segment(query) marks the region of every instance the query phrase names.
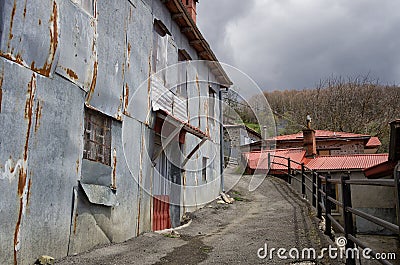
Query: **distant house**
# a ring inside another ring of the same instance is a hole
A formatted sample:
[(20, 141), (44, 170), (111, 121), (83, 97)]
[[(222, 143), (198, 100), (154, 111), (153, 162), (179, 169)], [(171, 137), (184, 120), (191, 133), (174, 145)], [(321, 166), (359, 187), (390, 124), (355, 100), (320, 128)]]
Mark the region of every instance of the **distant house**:
[(232, 159), (235, 161), (239, 160), (241, 154), (240, 147), (243, 146), (258, 142), (262, 140), (261, 134), (252, 129), (247, 126), (242, 124), (243, 125), (224, 125), (224, 139), (225, 149), (224, 147), (225, 152), (224, 156)]
[[(249, 152), (245, 152), (241, 158), (246, 167), (246, 173), (266, 173), (287, 179), (288, 172), (299, 179), (302, 162), (307, 169), (312, 170), (324, 176), (329, 175), (333, 178), (339, 178), (344, 175), (349, 175), (351, 179), (365, 179), (366, 175), (380, 167), (380, 171), (388, 172), (394, 168), (394, 163), (389, 161), (389, 154), (369, 154), (371, 150), (380, 146), (379, 139), (366, 135), (360, 135), (348, 133), (336, 133), (328, 131), (315, 131), (311, 129), (306, 129), (301, 133), (276, 137), (276, 150), (253, 151), (257, 147), (257, 143), (249, 144), (254, 148)], [(396, 211), (393, 188), (386, 187), (352, 186), (352, 200), (354, 208), (396, 224)], [(363, 233), (379, 233), (386, 234), (391, 232), (357, 217), (355, 221), (357, 231)], [(342, 195), (340, 185), (335, 184), (334, 188), (336, 197), (339, 201)], [(343, 219), (341, 209), (336, 209), (336, 219), (342, 223)], [(301, 190), (301, 184), (297, 181), (291, 181), (294, 190)], [(306, 197), (311, 200), (312, 196), (311, 192), (306, 189)], [(313, 185), (306, 180), (308, 187)], [(288, 159), (292, 160), (291, 164)]]
[[(345, 132), (338, 132), (323, 130), (315, 130), (317, 155), (338, 155), (353, 154), (372, 153), (376, 153), (381, 144), (381, 143), (378, 137), (372, 137), (371, 135), (357, 134)], [(302, 147), (303, 143), (303, 131), (295, 134), (278, 136), (273, 139), (276, 141), (276, 148), (278, 149)]]

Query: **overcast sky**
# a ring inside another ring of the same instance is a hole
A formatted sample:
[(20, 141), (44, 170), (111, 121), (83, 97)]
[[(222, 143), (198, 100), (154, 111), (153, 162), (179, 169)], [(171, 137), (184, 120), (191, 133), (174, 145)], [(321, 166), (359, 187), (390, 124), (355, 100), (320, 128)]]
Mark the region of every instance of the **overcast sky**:
[(373, 78), (378, 78), (383, 83), (400, 84), (400, 0), (231, 0), (200, 0), (198, 7), (198, 25), (219, 60), (224, 63), (230, 64), (240, 69), (253, 78), (263, 90), (286, 89), (299, 89), (315, 87), (319, 80), (334, 75), (343, 77), (369, 74)]

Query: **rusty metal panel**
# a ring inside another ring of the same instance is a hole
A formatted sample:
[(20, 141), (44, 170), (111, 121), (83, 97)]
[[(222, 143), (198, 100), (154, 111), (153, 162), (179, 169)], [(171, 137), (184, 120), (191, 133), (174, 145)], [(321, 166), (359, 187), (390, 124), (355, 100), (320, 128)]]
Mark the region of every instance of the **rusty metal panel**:
[(131, 5), (129, 7), (129, 15), (126, 21), (127, 25), (126, 38), (126, 62), (124, 82), (125, 93), (124, 94), (124, 114), (134, 118), (142, 122), (148, 122), (149, 117), (149, 113), (151, 109), (150, 94), (151, 86), (149, 80), (151, 73), (153, 25), (153, 19), (150, 8), (143, 1), (135, 1), (135, 6)]
[[(113, 233), (113, 242), (122, 242), (136, 236), (136, 228), (138, 212), (137, 211), (136, 201), (138, 196), (138, 185), (133, 176), (129, 170), (127, 162), (128, 156), (130, 162), (137, 161), (138, 152), (133, 152), (129, 149), (125, 154), (123, 149), (124, 142), (122, 137), (123, 129), (121, 122), (115, 121), (112, 126), (112, 132), (113, 136), (112, 141), (112, 147), (115, 152), (115, 159), (113, 159), (113, 166), (112, 177), (115, 181), (117, 199), (120, 203), (120, 206), (114, 208), (112, 213)], [(131, 131), (132, 135), (140, 135), (141, 125), (139, 122), (135, 121), (135, 128)], [(131, 140), (134, 139), (136, 143), (132, 142), (134, 150), (141, 150), (135, 148), (140, 148), (141, 144), (136, 137), (127, 137)], [(139, 167), (131, 164), (133, 169), (132, 172), (139, 172)], [(132, 121), (132, 119), (125, 119), (124, 123), (128, 121)]]
[[(67, 242), (69, 238), (72, 206), (73, 188), (77, 184), (82, 154), (82, 135), (84, 91), (78, 89), (72, 83), (55, 74), (53, 79), (46, 78), (38, 76), (34, 108), (34, 117), (32, 121), (31, 138), (29, 142), (28, 167), (31, 183), (29, 202), (29, 211), (27, 211), (27, 218), (23, 220), (21, 235), (22, 240), (20, 254), (21, 260), (19, 264), (29, 264), (45, 251), (55, 258), (60, 258), (66, 255), (68, 250)], [(36, 240), (43, 237), (46, 233), (46, 240)]]
[(97, 39), (96, 43), (98, 63), (96, 76), (93, 77), (96, 79), (90, 89), (86, 100), (88, 104), (105, 114), (118, 119), (122, 119), (123, 105), (124, 76), (126, 64), (125, 59), (126, 27), (126, 19), (129, 15), (129, 3), (126, 1), (113, 1), (99, 0), (97, 3), (98, 18), (97, 29)]
[(75, 5), (70, 1), (62, 1), (60, 4), (60, 26), (62, 30), (59, 38), (60, 40), (60, 55), (57, 66), (56, 72), (74, 83), (87, 92), (90, 88), (92, 83), (96, 64), (97, 64), (96, 45), (96, 38), (97, 20), (86, 12), (81, 8)]
[(28, 1), (14, 0), (12, 1), (1, 1), (0, 6), (1, 27), (0, 34), (0, 56), (1, 56), (45, 76), (51, 76), (55, 69), (58, 58), (59, 50), (59, 12), (58, 1), (52, 0), (34, 0)]

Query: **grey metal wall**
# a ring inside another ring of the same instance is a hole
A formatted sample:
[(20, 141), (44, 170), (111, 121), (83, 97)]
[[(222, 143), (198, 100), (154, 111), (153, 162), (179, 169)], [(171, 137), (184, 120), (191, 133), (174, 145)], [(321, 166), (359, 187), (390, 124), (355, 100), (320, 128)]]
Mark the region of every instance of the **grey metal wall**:
[[(152, 153), (154, 135), (151, 111), (151, 88), (139, 90), (140, 86), (151, 74), (153, 23), (154, 18), (161, 19), (173, 35), (168, 50), (169, 65), (177, 63), (178, 49), (184, 49), (196, 60), (197, 54), (160, 0), (93, 1), (95, 9), (91, 13), (69, 0), (16, 0), (0, 2), (0, 193), (2, 197), (0, 204), (0, 264), (32, 264), (39, 255), (49, 255), (58, 258), (87, 250), (101, 244), (124, 241), (151, 229), (152, 201), (151, 197), (153, 166), (147, 153)], [(191, 188), (182, 187), (181, 206), (181, 215), (216, 197), (220, 190), (220, 181), (215, 181), (220, 171), (219, 146), (219, 122), (197, 117), (208, 113), (208, 107), (206, 99), (190, 101), (188, 122), (212, 136), (188, 164), (191, 170), (182, 174), (182, 182)], [(112, 117), (112, 166), (106, 169), (82, 158), (83, 146), (83, 126), (85, 105)], [(217, 80), (204, 63), (201, 67), (192, 67), (190, 74), (194, 80), (200, 80), (189, 85), (189, 95), (208, 97), (208, 83)], [(97, 186), (108, 187), (114, 180), (116, 185), (112, 206), (93, 201)], [(215, 158), (207, 170), (209, 186), (202, 186), (201, 171), (202, 155)], [(197, 137), (187, 133), (184, 149), (187, 155), (199, 141)], [(128, 108), (128, 103), (133, 96), (140, 99), (134, 107)], [(219, 104), (215, 104), (215, 118), (219, 117)], [(125, 146), (130, 145), (130, 153), (124, 155)]]

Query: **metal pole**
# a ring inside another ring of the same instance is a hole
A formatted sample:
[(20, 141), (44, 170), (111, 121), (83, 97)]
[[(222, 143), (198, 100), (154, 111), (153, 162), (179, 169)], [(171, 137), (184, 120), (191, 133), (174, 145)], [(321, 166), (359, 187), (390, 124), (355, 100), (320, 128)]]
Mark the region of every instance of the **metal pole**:
[(396, 188), (396, 198), (397, 222), (399, 226), (399, 239), (400, 237), (400, 161), (395, 168), (394, 172), (394, 176)]
[(268, 151), (268, 166), (267, 164), (268, 168), (267, 166), (268, 170), (269, 171), (271, 167), (271, 155)]
[(322, 196), (320, 191), (322, 187), (322, 181), (320, 177), (319, 177), (317, 173), (316, 172), (317, 176), (317, 217), (320, 219), (322, 219), (322, 208), (320, 204), (321, 202), (322, 204)]
[(305, 197), (305, 191), (306, 193), (305, 186), (305, 172), (304, 163), (302, 163), (301, 166), (301, 171), (302, 179), (301, 177), (302, 183), (302, 193), (304, 199)]
[(331, 177), (330, 175), (326, 175), (325, 180), (326, 182), (325, 187), (326, 185), (325, 194), (326, 192), (325, 199), (325, 233), (323, 233), (331, 238), (332, 238), (331, 225), (332, 225), (331, 222), (330, 218), (331, 214), (331, 203), (328, 199), (332, 192), (331, 191), (331, 183), (328, 181), (332, 178)]
[(342, 194), (343, 208), (344, 223), (345, 237), (347, 239), (346, 248), (346, 253), (349, 253), (346, 257), (346, 265), (355, 265), (355, 256), (353, 252), (351, 251), (347, 252), (347, 249), (354, 249), (355, 245), (354, 242), (350, 241), (348, 235), (350, 234), (354, 236), (355, 234), (354, 232), (353, 217), (351, 212), (347, 211), (347, 208), (352, 208), (351, 189), (350, 185), (345, 182), (351, 178), (348, 176), (342, 176), (341, 179)]
[(312, 203), (313, 207), (316, 207), (316, 193), (317, 195), (316, 188), (317, 181), (316, 178), (316, 172), (312, 171)]

